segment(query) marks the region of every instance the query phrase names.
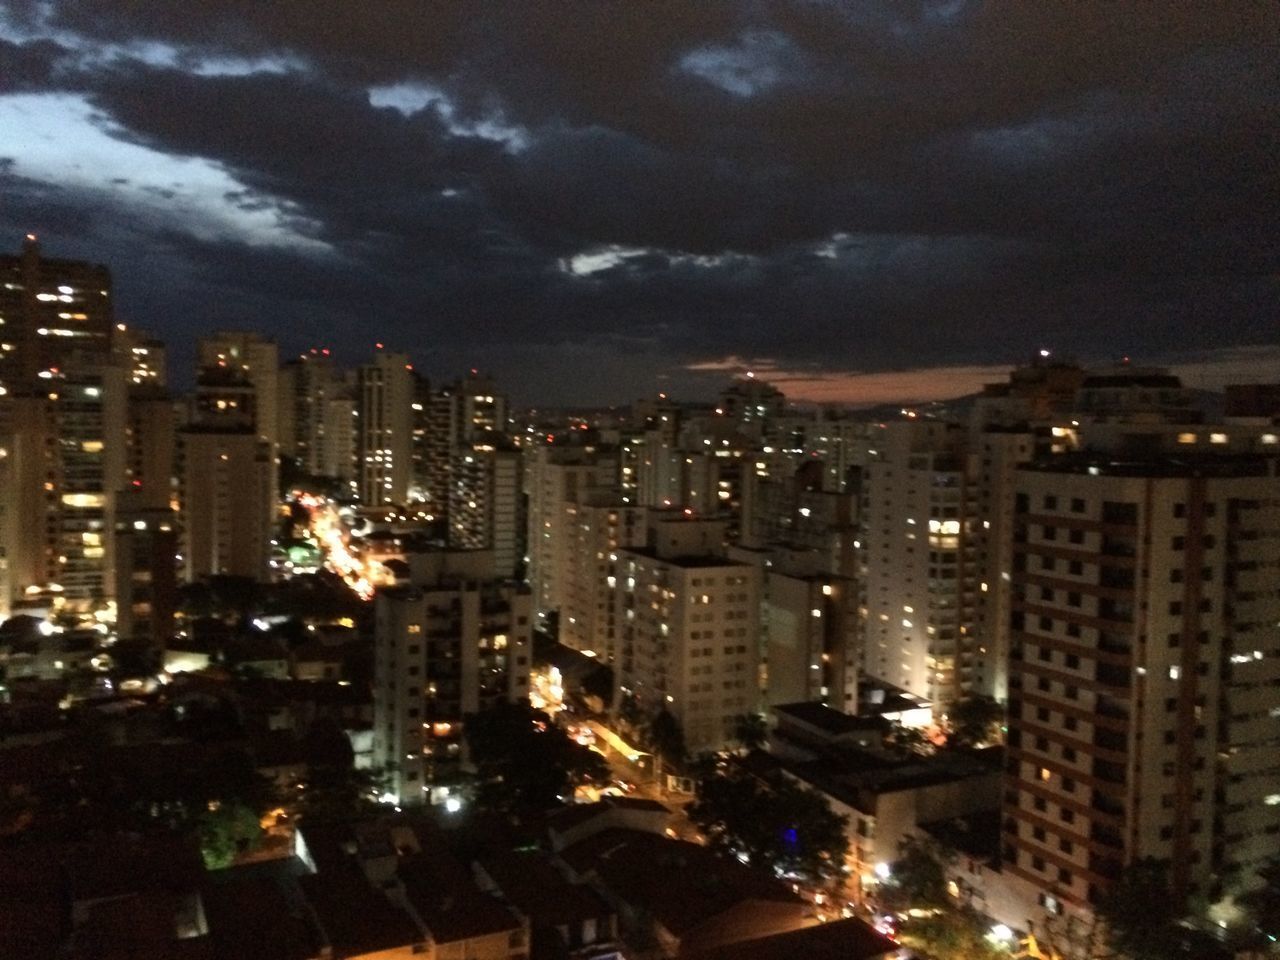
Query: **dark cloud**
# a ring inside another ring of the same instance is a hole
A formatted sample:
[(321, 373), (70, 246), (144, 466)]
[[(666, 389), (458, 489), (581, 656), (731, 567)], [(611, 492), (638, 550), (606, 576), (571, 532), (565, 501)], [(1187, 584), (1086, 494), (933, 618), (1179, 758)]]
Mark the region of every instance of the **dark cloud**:
[[(356, 8), (337, 0), (280, 3), (65, 0), (52, 7), (25, 0), (0, 5), (0, 97), (55, 91), (83, 98), (110, 136), (158, 158), (156, 174), (111, 170), (101, 184), (48, 182), (22, 166), (22, 140), (0, 147), (19, 197), (0, 212), (0, 228), (16, 232), (37, 221), (53, 248), (86, 248), (113, 264), (138, 320), (182, 336), (222, 321), (262, 326), (294, 346), (320, 337), (356, 351), (373, 332), (416, 349), (428, 370), (487, 355), (528, 399), (647, 384), (663, 366), (737, 353), (846, 370), (1009, 361), (1046, 342), (1087, 358), (1222, 348), (1274, 340), (1279, 302), (1280, 128), (1280, 13), (1273, 4), (781, 3), (380, 3)], [(201, 165), (208, 195), (180, 219), (138, 200), (189, 202), (190, 184), (168, 182), (158, 170), (185, 157)], [(555, 359), (612, 375), (565, 378)], [(163, 293), (128, 278), (155, 276), (157, 263), (168, 273)], [(614, 375), (632, 357), (638, 376)]]

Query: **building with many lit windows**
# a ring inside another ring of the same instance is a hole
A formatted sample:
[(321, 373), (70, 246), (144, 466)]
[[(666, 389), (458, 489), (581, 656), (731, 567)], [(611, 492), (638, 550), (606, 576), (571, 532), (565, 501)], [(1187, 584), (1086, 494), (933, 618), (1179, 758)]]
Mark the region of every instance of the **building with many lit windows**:
[(38, 373), (64, 367), (72, 353), (108, 353), (114, 328), (111, 274), (105, 266), (81, 261), (44, 257), (35, 235), (27, 235), (20, 255), (0, 256), (0, 387), (12, 392), (37, 387)]
[(1003, 817), (1003, 874), (1026, 886), (1029, 916), (1083, 913), (1110, 889), (1125, 866), (1147, 856), (1169, 862), (1175, 896), (1214, 901), (1260, 882), (1256, 869), (1280, 852), (1280, 487), (1276, 457), (1202, 454), (1167, 457), (1065, 455), (1019, 470), (1015, 506), (1006, 792)]
[(864, 601), (863, 665), (865, 672), (945, 708), (966, 693), (987, 686), (978, 669), (983, 664), (975, 631), (980, 583), (976, 549), (977, 497), (973, 459), (966, 453), (964, 432), (939, 422), (890, 422), (875, 441), (877, 454), (864, 470), (861, 549)]
[(226, 375), (227, 383), (237, 379), (247, 384), (250, 389), (254, 428), (260, 437), (271, 445), (274, 454), (279, 442), (279, 352), (275, 341), (253, 332), (243, 331), (223, 331), (198, 339), (197, 369), (207, 376), (214, 370)]
[(370, 361), (356, 369), (356, 475), (358, 495), (364, 506), (402, 505), (407, 501), (412, 471), (412, 408), (415, 392), (412, 368), (407, 354), (379, 350)]
[(440, 551), (410, 555), (410, 584), (377, 591), (374, 696), (374, 767), (388, 770), (387, 790), (403, 805), (444, 801), (457, 780), (463, 753), (462, 724), (465, 716), (498, 702), (522, 700), (528, 697), (532, 630), (531, 598), (522, 585), (492, 577), (493, 560), (485, 551)]
[(619, 550), (615, 602), (621, 631), (618, 669), (623, 708), (633, 714), (652, 715), (665, 709), (679, 721), (689, 751), (720, 750), (734, 740), (736, 718), (760, 708), (759, 572), (756, 567), (727, 559), (724, 551), (724, 522), (681, 519), (655, 521), (649, 547)]

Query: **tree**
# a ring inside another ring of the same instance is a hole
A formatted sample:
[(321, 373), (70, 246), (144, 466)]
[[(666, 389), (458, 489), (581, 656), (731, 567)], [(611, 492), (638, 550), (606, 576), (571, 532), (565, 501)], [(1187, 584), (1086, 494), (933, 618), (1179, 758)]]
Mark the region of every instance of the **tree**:
[(879, 886), (878, 897), (883, 905), (898, 912), (905, 912), (910, 909), (945, 909), (953, 906), (947, 887), (947, 867), (951, 858), (931, 841), (909, 835), (900, 842), (898, 859), (890, 866), (890, 876)]
[(373, 810), (382, 786), (381, 776), (375, 771), (356, 769), (354, 765), (354, 753), (349, 739), (339, 724), (330, 717), (322, 716), (313, 723), (303, 742), (307, 773), (299, 791), (297, 811), (302, 821), (338, 822), (349, 821)]
[(948, 716), (948, 746), (979, 747), (999, 740), (1000, 729), (1005, 717), (1005, 710), (996, 700), (980, 695), (972, 695), (957, 702), (950, 710)]
[(674, 766), (680, 766), (686, 758), (687, 752), (684, 736), (678, 720), (664, 707), (651, 717), (646, 728), (646, 737), (649, 744), (665, 763)]
[(768, 725), (764, 715), (757, 713), (748, 713), (737, 716), (734, 721), (734, 738), (746, 752), (763, 748), (768, 739)]
[(899, 723), (893, 723), (886, 738), (888, 744), (906, 753), (930, 754), (934, 747), (922, 730), (916, 727), (909, 727)]
[(238, 855), (251, 851), (261, 842), (262, 832), (258, 815), (246, 805), (237, 801), (226, 803), (213, 803), (197, 820), (201, 851), (206, 869), (212, 870), (221, 869), (231, 866)]
[(1263, 881), (1263, 885), (1239, 896), (1239, 904), (1245, 908), (1253, 919), (1256, 933), (1265, 938), (1280, 937), (1280, 858), (1273, 858), (1256, 871)]
[(611, 771), (601, 755), (573, 741), (544, 714), (525, 703), (500, 703), (491, 708), (465, 717), (463, 729), (472, 760), (477, 769), (481, 796), (491, 807), (512, 812), (539, 812), (554, 806), (570, 796), (576, 787), (586, 785), (604, 786), (611, 780)]
[(925, 953), (933, 960), (1009, 960), (1009, 951), (987, 938), (988, 927), (977, 912), (967, 906), (942, 910), (927, 916), (909, 918), (898, 934), (902, 942)]
[(834, 813), (822, 796), (781, 776), (762, 781), (731, 764), (725, 770), (713, 770), (697, 780), (696, 799), (686, 808), (689, 817), (707, 837), (710, 845), (735, 854), (745, 854), (753, 864), (796, 876), (819, 885), (837, 885), (842, 881), (848, 848), (847, 818)]
[(1123, 870), (1114, 886), (1097, 904), (1097, 912), (1106, 924), (1111, 945), (1134, 960), (1162, 960), (1176, 955), (1181, 939), (1177, 924), (1180, 911), (1169, 885), (1169, 862), (1145, 857), (1130, 864)]

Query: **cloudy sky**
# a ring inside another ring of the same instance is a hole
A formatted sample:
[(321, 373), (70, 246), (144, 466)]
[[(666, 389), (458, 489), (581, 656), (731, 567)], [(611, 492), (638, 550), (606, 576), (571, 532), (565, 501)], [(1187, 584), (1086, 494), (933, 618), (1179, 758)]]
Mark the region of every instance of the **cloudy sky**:
[(357, 363), (378, 339), (412, 353), (419, 367), (442, 377), (474, 365), (493, 370), (524, 402), (618, 402), (662, 388), (697, 396), (740, 368), (761, 370), (798, 396), (862, 402), (964, 393), (1042, 346), (1095, 363), (1121, 356), (1174, 364), (1197, 386), (1277, 375), (1280, 365), (1280, 5), (1269, 2), (748, 2), (461, 2), (0, 0), (0, 238), (10, 251), (32, 230), (50, 254), (103, 259), (114, 268), (121, 317), (151, 329), (176, 347), (209, 327), (258, 327), (292, 351), (320, 343)]

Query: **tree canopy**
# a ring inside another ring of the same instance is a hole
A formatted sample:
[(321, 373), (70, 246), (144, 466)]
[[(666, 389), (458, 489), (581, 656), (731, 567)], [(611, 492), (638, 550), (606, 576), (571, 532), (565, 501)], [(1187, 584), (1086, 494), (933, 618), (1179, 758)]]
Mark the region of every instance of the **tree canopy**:
[(993, 699), (975, 694), (958, 701), (948, 712), (948, 745), (955, 746), (978, 747), (999, 740), (1005, 713), (1003, 706)]
[(749, 751), (763, 748), (768, 741), (768, 725), (764, 715), (757, 713), (746, 713), (736, 717), (734, 723), (734, 738), (744, 750)]
[(576, 787), (588, 784), (603, 786), (609, 782), (611, 775), (608, 765), (601, 755), (573, 741), (544, 714), (525, 703), (501, 703), (489, 709), (466, 716), (463, 729), (472, 761), (477, 770), (481, 796), (491, 808), (509, 811), (538, 811), (548, 809), (570, 796)]
[(678, 766), (683, 764), (687, 757), (687, 750), (683, 731), (676, 717), (664, 707), (656, 712), (647, 722), (645, 733), (648, 744), (666, 763)]
[(705, 774), (696, 782), (696, 800), (687, 807), (688, 815), (716, 848), (747, 855), (753, 864), (790, 874), (820, 885), (834, 885), (841, 881), (848, 849), (847, 818), (834, 813), (822, 796), (781, 776), (762, 781), (732, 764)]
[(1181, 912), (1169, 886), (1169, 862), (1145, 857), (1128, 865), (1122, 872), (1115, 885), (1097, 904), (1097, 912), (1106, 924), (1111, 945), (1134, 960), (1163, 960), (1176, 954), (1182, 939), (1177, 923)]
[(881, 883), (878, 889), (878, 898), (883, 905), (896, 911), (905, 912), (911, 908), (928, 909), (941, 909), (953, 907), (953, 902), (947, 891), (947, 866), (950, 858), (932, 841), (909, 835), (900, 842), (898, 859), (892, 863), (889, 877)]

